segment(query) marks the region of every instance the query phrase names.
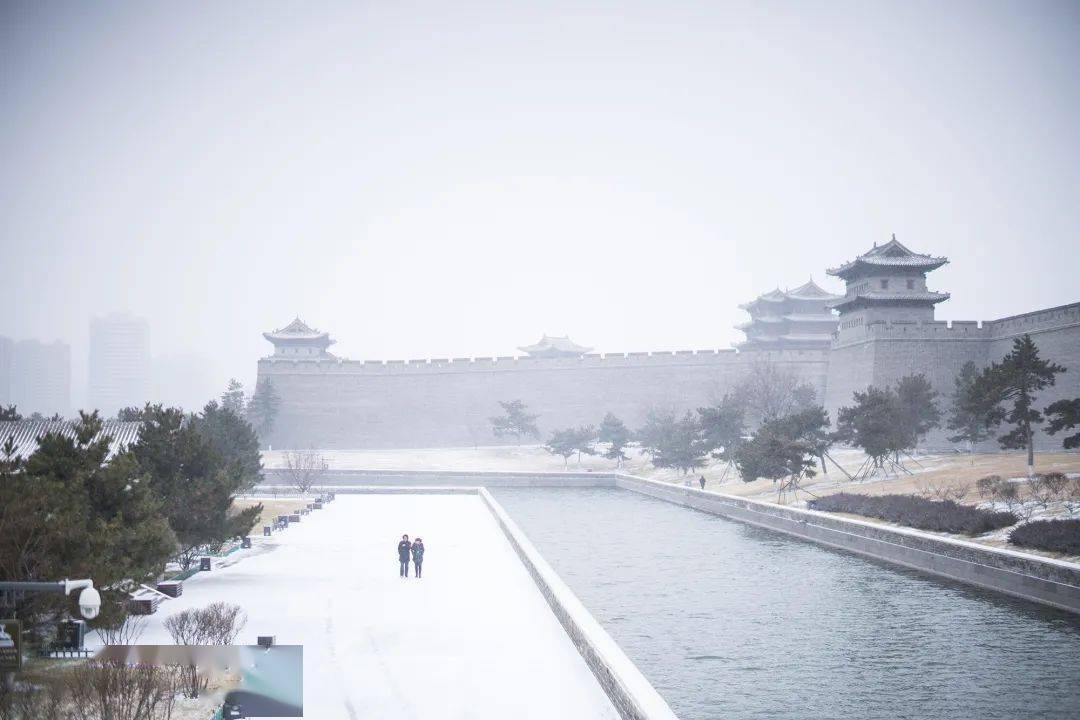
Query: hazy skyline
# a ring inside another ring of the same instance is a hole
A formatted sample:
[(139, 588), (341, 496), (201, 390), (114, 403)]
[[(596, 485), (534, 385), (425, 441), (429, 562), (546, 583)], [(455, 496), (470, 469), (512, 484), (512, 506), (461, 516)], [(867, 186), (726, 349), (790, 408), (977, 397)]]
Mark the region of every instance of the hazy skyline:
[(581, 7), (575, 3), (343, 4), (236, 3), (138, 6), (7, 2), (0, 11), (0, 149), (0, 255), (3, 271), (0, 335), (71, 342), (75, 404), (85, 399), (87, 334), (91, 317), (121, 310), (149, 319), (154, 357), (217, 393), (231, 375), (252, 383), (257, 359), (271, 351), (260, 335), (299, 316), (338, 339), (331, 351), (357, 360), (506, 355), (546, 334), (565, 334), (602, 352), (729, 347), (745, 315), (736, 306), (762, 292), (814, 279), (834, 292), (842, 286), (824, 271), (895, 235), (910, 248), (951, 258), (929, 284), (954, 296), (938, 308), (938, 319), (990, 319), (1078, 301), (1080, 174), (1080, 5), (1073, 3), (611, 3)]

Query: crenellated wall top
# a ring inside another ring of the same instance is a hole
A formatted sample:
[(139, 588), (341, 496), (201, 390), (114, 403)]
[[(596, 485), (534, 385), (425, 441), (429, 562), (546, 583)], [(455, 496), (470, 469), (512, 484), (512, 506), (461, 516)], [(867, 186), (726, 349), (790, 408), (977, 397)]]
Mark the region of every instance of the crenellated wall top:
[(674, 351), (591, 354), (571, 358), (514, 356), (463, 358), (440, 358), (378, 361), (368, 360), (286, 358), (274, 356), (263, 357), (259, 362), (260, 373), (267, 373), (384, 374), (413, 374), (459, 372), (533, 371), (674, 366), (703, 366), (731, 367), (752, 358), (766, 358), (777, 361), (800, 362), (825, 362), (828, 350), (799, 350), (740, 352), (734, 349)]
[(834, 347), (882, 339), (894, 339), (940, 341), (955, 340), (959, 341), (972, 340), (992, 341), (1021, 335), (1027, 333), (1039, 333), (1080, 325), (1080, 302), (992, 321), (920, 321), (883, 320), (850, 326), (842, 325), (835, 337)]
[(1080, 324), (1080, 302), (1070, 304), (986, 322), (984, 326), (993, 338), (1001, 338), (1033, 332), (1056, 329), (1073, 325)]

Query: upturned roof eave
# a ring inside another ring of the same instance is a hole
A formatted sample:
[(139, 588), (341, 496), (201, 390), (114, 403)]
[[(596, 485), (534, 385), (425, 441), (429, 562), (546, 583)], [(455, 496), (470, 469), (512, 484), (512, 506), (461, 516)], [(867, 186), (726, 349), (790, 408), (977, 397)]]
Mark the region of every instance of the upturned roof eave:
[[(948, 263), (948, 259), (943, 257), (907, 258), (914, 262), (890, 262), (888, 258), (880, 259), (875, 257), (869, 258), (860, 257), (835, 268), (831, 268), (826, 271), (828, 275), (848, 280), (861, 269), (878, 269), (887, 267), (901, 269), (914, 269), (926, 272), (932, 271)], [(898, 257), (891, 260), (899, 260)]]
[(837, 309), (863, 301), (873, 303), (924, 303), (937, 304), (947, 300), (951, 297), (949, 293), (939, 292), (929, 292), (918, 296), (912, 295), (861, 294), (849, 297), (845, 297), (840, 300), (830, 304), (830, 308)]
[(333, 344), (337, 341), (330, 339), (328, 332), (307, 335), (293, 334), (282, 334), (274, 332), (264, 332), (263, 337), (274, 344), (298, 342), (309, 343), (320, 341), (325, 341), (326, 346)]

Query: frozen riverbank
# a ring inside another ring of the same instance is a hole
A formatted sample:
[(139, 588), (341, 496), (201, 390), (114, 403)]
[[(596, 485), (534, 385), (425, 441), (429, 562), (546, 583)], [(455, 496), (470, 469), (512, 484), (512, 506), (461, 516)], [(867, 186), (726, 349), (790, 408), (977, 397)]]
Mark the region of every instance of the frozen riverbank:
[[(613, 708), (480, 500), (476, 496), (402, 495), (343, 496), (283, 534), (260, 540), (249, 556), (228, 567), (194, 576), (180, 598), (163, 604), (139, 642), (170, 643), (161, 622), (172, 613), (218, 600), (242, 604), (250, 618), (237, 642), (254, 643), (257, 635), (276, 635), (280, 644), (304, 644), (305, 717), (324, 719), (392, 718), (617, 718)], [(395, 545), (402, 533), (423, 537), (428, 548), (423, 579), (399, 579)]]

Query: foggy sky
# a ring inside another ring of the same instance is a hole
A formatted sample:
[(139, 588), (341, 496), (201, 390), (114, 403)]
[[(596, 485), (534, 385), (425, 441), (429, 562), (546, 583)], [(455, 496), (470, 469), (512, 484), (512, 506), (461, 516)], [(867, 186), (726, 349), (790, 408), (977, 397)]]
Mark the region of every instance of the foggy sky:
[(259, 333), (288, 323), (296, 314), (340, 340), (332, 351), (358, 360), (508, 355), (547, 331), (605, 351), (723, 348), (742, 337), (732, 326), (746, 317), (736, 306), (767, 290), (804, 283), (810, 274), (834, 292), (842, 287), (823, 272), (895, 234), (913, 250), (947, 255), (952, 263), (931, 275), (930, 287), (954, 294), (938, 311), (938, 319), (989, 319), (1080, 300), (1077, 224), (1080, 205), (1080, 4), (1061, 2), (674, 2), (308, 3), (258, 2), (123, 4), (4, 3), (0, 13), (0, 334), (71, 342), (76, 405), (84, 400), (89, 317), (123, 309), (150, 320), (154, 355), (199, 379), (172, 391), (199, 403), (233, 375), (251, 384), (257, 358), (271, 350)]

